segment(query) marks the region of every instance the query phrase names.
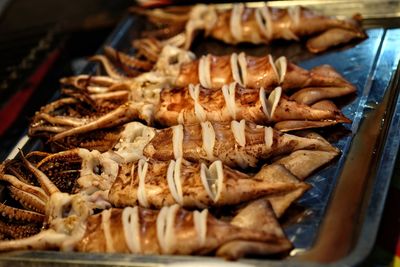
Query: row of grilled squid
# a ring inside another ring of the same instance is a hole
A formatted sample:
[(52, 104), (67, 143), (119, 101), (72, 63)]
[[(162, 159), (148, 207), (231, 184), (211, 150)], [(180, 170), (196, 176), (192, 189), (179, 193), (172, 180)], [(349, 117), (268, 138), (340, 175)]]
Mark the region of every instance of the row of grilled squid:
[[(21, 222), (18, 226), (4, 228), (1, 234), (15, 235), (13, 240), (0, 242), (0, 250), (35, 249), (56, 249), (92, 252), (115, 252), (149, 254), (194, 254), (207, 255), (211, 253), (232, 259), (248, 255), (266, 255), (285, 252), (291, 249), (291, 245), (285, 236), (277, 220), (293, 202), (301, 196), (310, 186), (302, 181), (310, 174), (336, 157), (340, 152), (317, 134), (308, 132), (302, 137), (281, 133), (269, 127), (260, 126), (242, 121), (234, 123), (204, 123), (196, 126), (202, 128), (202, 144), (197, 141), (199, 129), (184, 126), (159, 130), (134, 122), (127, 126), (119, 143), (114, 149), (103, 153), (80, 148), (57, 153), (33, 152), (16, 160), (2, 164), (0, 171), (1, 178), (14, 198), (19, 200), (23, 208), (11, 208), (4, 204), (0, 207), (2, 215)], [(271, 158), (270, 164), (265, 164), (252, 175), (235, 169), (246, 156), (257, 160)], [(215, 218), (206, 208), (227, 206), (241, 207), (228, 220)], [(22, 220), (30, 225), (36, 223), (37, 234), (31, 235), (35, 229), (28, 231), (18, 231)], [(133, 159), (129, 151), (129, 144), (134, 144), (133, 153), (141, 147), (142, 154)], [(170, 154), (166, 154), (159, 150), (162, 146)], [(215, 136), (209, 134), (210, 125)], [(239, 132), (244, 130), (244, 141)], [(209, 154), (210, 143), (214, 143)], [(95, 214), (95, 210), (105, 210)], [(42, 222), (43, 228), (38, 227)]]
[[(149, 125), (170, 126), (182, 123), (187, 124), (207, 121), (224, 122), (243, 119), (262, 125), (270, 125), (284, 132), (295, 130), (324, 127), (350, 122), (331, 100), (354, 93), (356, 88), (347, 81), (332, 68), (326, 65), (320, 66), (308, 71), (289, 62), (283, 57), (274, 61), (271, 56), (253, 57), (242, 53), (225, 56), (216, 56), (208, 55), (197, 60), (185, 58), (183, 62), (165, 66), (133, 79), (101, 76), (92, 76), (82, 75), (63, 79), (64, 92), (67, 96), (45, 106), (35, 115), (29, 131), (31, 136), (46, 136), (52, 142), (62, 141), (62, 143), (78, 146), (83, 144), (69, 144), (81, 135), (115, 127), (134, 120), (143, 120)], [(167, 62), (183, 53), (182, 50), (166, 49), (159, 62)], [(98, 56), (106, 67), (110, 63), (103, 56)], [(167, 74), (173, 69), (172, 74)]]
[[(214, 254), (233, 259), (248, 255), (265, 255), (286, 252), (292, 248), (277, 221), (287, 208), (311, 186), (302, 181), (317, 169), (326, 164), (338, 155), (339, 151), (318, 135), (306, 132), (302, 136), (285, 133), (271, 127), (254, 123), (259, 116), (264, 124), (278, 114), (284, 88), (291, 88), (282, 80), (275, 89), (241, 89), (237, 83), (228, 84), (220, 90), (211, 90), (189, 85), (186, 93), (192, 100), (192, 112), (179, 112), (170, 123), (185, 122), (161, 130), (137, 122), (125, 123), (130, 109), (118, 114), (121, 102), (108, 97), (123, 93), (137, 97), (120, 82), (108, 84), (112, 78), (79, 77), (69, 81), (79, 85), (83, 79), (94, 95), (76, 94), (52, 103), (41, 110), (41, 119), (51, 123), (50, 127), (74, 126), (64, 129), (52, 137), (54, 142), (67, 138), (83, 137), (70, 143), (74, 149), (52, 154), (33, 152), (20, 159), (2, 164), (1, 177), (11, 197), (20, 203), (13, 207), (3, 203), (0, 208), (3, 217), (7, 217), (1, 235), (12, 240), (0, 242), (0, 250), (35, 249), (55, 249), (94, 252), (125, 252), (149, 254)], [(74, 103), (95, 100), (100, 93), (104, 100), (116, 103), (117, 107), (92, 122), (84, 121), (84, 126), (76, 126), (82, 117), (76, 115), (80, 109), (74, 109)], [(225, 105), (220, 114), (226, 119), (208, 121), (214, 117), (207, 114), (205, 102), (199, 101), (201, 91), (219, 94)], [(241, 207), (228, 221), (217, 218), (204, 208), (219, 208), (227, 206)], [(51, 113), (64, 104), (71, 116), (60, 115), (59, 111)], [(107, 145), (101, 148), (104, 153), (92, 149), (106, 139)], [(255, 175), (247, 174), (240, 170), (254, 168)], [(242, 103), (247, 97), (249, 105), (240, 108), (236, 103)], [(306, 82), (312, 84), (317, 74), (310, 75)], [(88, 134), (99, 135), (95, 141), (89, 139)], [(121, 106), (138, 103), (131, 100)], [(189, 246), (187, 233), (192, 233)], [(169, 112), (165, 111), (166, 120), (170, 118)], [(185, 105), (188, 101), (184, 99), (180, 104)], [(264, 62), (271, 64), (268, 56)], [(245, 107), (252, 117), (247, 117)], [(264, 161), (271, 163), (260, 167)], [(166, 89), (161, 95), (168, 96)], [(256, 105), (253, 111), (248, 106)], [(190, 116), (194, 119), (188, 124)]]
[(149, 31), (144, 31), (142, 39), (137, 40), (132, 44), (139, 50), (138, 55), (150, 60), (154, 60), (162, 47), (166, 45), (174, 45), (188, 50), (201, 32), (203, 37), (210, 37), (228, 44), (235, 45), (241, 43), (246, 43), (267, 45), (276, 40), (298, 41), (308, 38), (306, 45), (309, 51), (316, 53), (322, 52), (332, 47), (352, 41), (367, 38), (361, 26), (361, 14), (356, 14), (351, 18), (340, 19), (336, 17), (326, 16), (307, 8), (299, 6), (294, 6), (287, 8), (272, 7), (267, 4), (249, 7), (242, 3), (238, 3), (229, 8), (212, 5), (199, 4), (189, 8), (171, 8), (147, 10), (143, 10), (136, 8), (132, 9), (133, 13), (144, 15), (157, 29)]
[[(222, 56), (207, 55), (197, 59), (188, 49), (195, 31), (218, 11), (206, 6), (197, 6), (184, 23), (185, 33), (163, 41), (148, 39), (138, 42), (139, 53), (143, 53), (144, 61), (106, 47), (104, 56), (99, 55), (92, 58), (101, 62), (107, 76), (83, 75), (62, 79), (63, 97), (43, 107), (36, 113), (29, 130), (29, 135), (43, 137), (56, 153), (35, 151), (0, 164), (0, 179), (5, 186), (6, 202), (0, 204), (0, 251), (31, 249), (39, 250), (50, 249), (69, 251), (153, 254), (216, 255), (232, 259), (253, 255), (286, 254), (293, 248), (278, 221), (288, 208), (311, 187), (304, 179), (339, 156), (340, 151), (319, 135), (307, 130), (350, 122), (331, 100), (355, 93), (357, 89), (327, 64), (307, 71), (282, 57), (275, 60), (270, 56), (254, 57), (241, 53)], [(290, 11), (270, 8), (250, 9), (238, 4), (232, 11), (219, 13), (217, 20), (223, 18), (222, 25), (207, 23), (206, 33), (217, 37), (216, 29), (230, 27), (228, 42), (237, 43), (248, 40), (248, 29), (256, 29), (258, 43), (280, 38), (295, 39), (307, 33), (336, 31), (362, 34), (356, 24), (318, 16), (303, 8)], [(282, 37), (275, 28), (282, 21), (289, 21)], [(307, 17), (314, 22), (315, 32), (302, 19)]]

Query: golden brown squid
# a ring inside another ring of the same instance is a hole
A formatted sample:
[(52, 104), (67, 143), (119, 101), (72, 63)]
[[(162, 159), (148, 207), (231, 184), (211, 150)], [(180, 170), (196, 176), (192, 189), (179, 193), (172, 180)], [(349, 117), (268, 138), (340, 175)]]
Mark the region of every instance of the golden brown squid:
[[(204, 122), (199, 124), (179, 125), (164, 129), (155, 131), (153, 136), (143, 148), (143, 155), (147, 157), (159, 160), (166, 160), (177, 159), (180, 157), (193, 161), (205, 161), (210, 162), (217, 158), (230, 167), (240, 166), (241, 168), (254, 167), (262, 160), (299, 150), (305, 149), (327, 151), (338, 151), (337, 149), (324, 140), (312, 137), (301, 137), (289, 134), (285, 134), (268, 127), (259, 126), (253, 123), (242, 120), (240, 122), (236, 121), (221, 123)], [(126, 144), (123, 141), (115, 146), (116, 150), (126, 153)]]
[(89, 202), (81, 195), (69, 195), (65, 193), (55, 192), (50, 197), (46, 214), (49, 228), (29, 237), (14, 240), (0, 241), (0, 251), (25, 250), (55, 250), (89, 252), (148, 254), (159, 254), (202, 255), (212, 253), (225, 258), (234, 259), (249, 255), (267, 255), (286, 252), (292, 248), (290, 241), (286, 238), (266, 200), (260, 200), (250, 204), (241, 211), (229, 222), (218, 220), (206, 210), (198, 211), (187, 211), (176, 205), (165, 207), (158, 211), (139, 207), (130, 207), (122, 209), (108, 209), (94, 215)]
[(304, 128), (319, 127), (341, 123), (350, 123), (351, 121), (341, 114), (340, 110), (337, 109), (333, 103), (329, 105), (321, 100), (320, 96), (313, 94), (313, 100), (309, 100), (310, 104), (308, 105), (293, 100), (282, 93), (282, 88), (278, 87), (268, 94), (264, 88), (258, 89), (247, 89), (233, 83), (228, 85), (224, 85), (221, 90), (214, 90), (206, 89), (197, 84), (197, 86), (189, 85), (189, 87), (181, 89), (165, 89), (161, 91), (160, 100), (154, 111), (154, 119), (155, 123), (167, 126), (171, 126), (180, 123), (191, 123), (208, 121), (221, 122), (244, 119), (260, 125), (273, 125), (278, 123), (279, 130), (284, 131), (293, 130), (289, 127), (283, 129), (278, 122), (284, 122), (297, 121), (298, 123), (305, 122)]
[(93, 99), (95, 105), (99, 107), (98, 111), (92, 110), (83, 103), (72, 98), (63, 98), (48, 105), (36, 114), (30, 129), (30, 135), (34, 136), (43, 134), (54, 135), (53, 140), (69, 136), (106, 128), (114, 127), (136, 119), (143, 119), (150, 125), (172, 126), (181, 123), (187, 124), (206, 121), (219, 122), (226, 122), (235, 119), (239, 120), (244, 119), (262, 125), (271, 125), (283, 131), (320, 127), (351, 122), (336, 107), (333, 103), (328, 105), (315, 95), (313, 105), (308, 105), (296, 102), (283, 94), (280, 86), (270, 93), (263, 89), (246, 89), (234, 83), (226, 86), (219, 90), (204, 89), (200, 85), (187, 87), (182, 89), (165, 89), (161, 91), (160, 99), (151, 103), (128, 101), (128, 93), (114, 94), (115, 98), (111, 98), (111, 94), (107, 94), (107, 97)]
[(207, 210), (190, 212), (183, 209), (176, 205), (165, 207), (158, 211), (135, 207), (122, 209), (111, 209), (90, 217), (88, 221), (88, 226), (84, 236), (76, 245), (77, 251), (92, 252), (111, 252), (145, 254), (171, 254), (190, 255), (195, 254), (202, 255), (212, 253), (230, 259), (236, 259), (248, 255), (268, 255), (288, 251), (292, 246), (279, 227), (266, 201), (260, 200), (248, 206), (229, 222), (219, 220), (212, 216)]
[[(203, 31), (205, 36), (211, 36), (211, 37), (229, 44), (247, 43), (260, 44), (267, 44), (274, 40), (281, 39), (298, 41), (303, 37), (311, 37), (307, 42), (307, 47), (311, 52), (318, 53), (338, 44), (347, 43), (354, 39), (364, 39), (366, 36), (360, 25), (361, 16), (357, 14), (351, 18), (342, 20), (334, 17), (330, 17), (319, 14), (305, 7), (297, 6), (286, 8), (277, 8), (266, 5), (255, 7), (246, 7), (245, 4), (240, 3), (238, 4), (233, 4), (232, 8), (227, 9), (221, 8), (215, 5), (207, 5), (199, 4), (194, 6), (186, 17), (181, 15), (175, 15), (167, 10), (158, 9), (145, 11), (137, 9), (133, 10), (149, 17), (151, 21), (167, 27), (184, 29), (182, 33), (177, 34), (172, 38), (161, 41), (161, 45), (171, 43), (178, 44), (187, 49), (189, 49), (198, 31)], [(137, 43), (134, 45), (142, 50), (144, 46)], [(150, 39), (144, 39), (147, 44)], [(177, 24), (182, 26), (177, 28)], [(157, 49), (156, 45), (153, 49)]]
[[(301, 196), (308, 186), (301, 181), (313, 171), (333, 159), (339, 153), (322, 138), (313, 134), (307, 136), (320, 142), (310, 142), (302, 147), (321, 150), (298, 150), (270, 165), (264, 166), (261, 171), (252, 177), (222, 165), (221, 161), (215, 161), (210, 165), (189, 162), (179, 159), (166, 162), (142, 159), (135, 163), (129, 163), (129, 151), (111, 151), (102, 154), (98, 152), (79, 149), (53, 154), (34, 152), (28, 155), (36, 164), (31, 163), (22, 155), (23, 168), (15, 169), (14, 164), (0, 165), (1, 180), (7, 184), (6, 188), (14, 193), (15, 198), (23, 205), (23, 209), (2, 205), (0, 210), (3, 215), (45, 226), (39, 233), (31, 232), (29, 237), (15, 235), (16, 240), (0, 241), (0, 251), (28, 249), (49, 249), (72, 250), (87, 252), (109, 252), (151, 254), (214, 254), (232, 259), (248, 255), (265, 255), (288, 251), (292, 247), (276, 221), (275, 216), (280, 216), (292, 202)], [(229, 222), (216, 220), (207, 210), (190, 212), (184, 210), (174, 203), (189, 207), (215, 206), (236, 204), (258, 198), (264, 198), (251, 203), (243, 209)], [(150, 135), (151, 128), (141, 128), (136, 126), (127, 131), (138, 134), (138, 143)], [(284, 144), (288, 141), (294, 150), (300, 138), (278, 140), (281, 152), (287, 151)], [(74, 178), (79, 186), (72, 185), (79, 194), (71, 195), (61, 192), (56, 185), (60, 184), (62, 189), (70, 189)], [(93, 215), (94, 208), (109, 208), (108, 199), (112, 204), (126, 207), (121, 209), (112, 208)], [(264, 135), (263, 141), (274, 142), (274, 137), (267, 134), (273, 129), (262, 128)], [(157, 211), (139, 207), (127, 207), (134, 205), (160, 207), (167, 205), (173, 205)], [(35, 176), (40, 187), (30, 184), (24, 177)], [(241, 130), (243, 123), (231, 124)], [(16, 230), (8, 226), (3, 232)], [(236, 136), (238, 145), (244, 140)], [(245, 136), (245, 140), (250, 138), (251, 134)], [(109, 194), (105, 199), (103, 193)], [(21, 174), (25, 169), (26, 175)]]
[[(143, 82), (150, 81), (164, 77), (167, 81), (168, 87), (179, 88), (184, 87), (190, 84), (201, 84), (204, 88), (219, 89), (225, 85), (235, 82), (246, 88), (258, 89), (263, 88), (269, 91), (273, 90), (276, 86), (281, 86), (284, 91), (296, 91), (307, 88), (338, 88), (335, 90), (343, 92), (341, 95), (353, 93), (356, 89), (329, 65), (322, 65), (309, 70), (304, 69), (287, 60), (285, 57), (280, 57), (274, 60), (271, 55), (257, 56), (246, 55), (244, 52), (227, 55), (218, 56), (210, 54), (204, 55), (197, 59), (190, 52), (186, 52), (174, 47), (169, 46), (164, 48), (158, 62), (153, 70), (133, 79), (116, 74), (112, 63), (104, 55), (96, 55), (92, 59), (98, 61), (103, 65), (107, 75), (117, 80), (124, 80), (133, 82), (134, 86), (138, 86), (134, 81), (138, 80)], [(78, 88), (85, 88), (90, 86), (91, 80), (84, 79), (85, 75), (63, 80), (71, 84)]]
[(224, 164), (232, 167), (239, 166), (243, 168), (256, 166), (261, 161), (279, 155), (302, 149), (312, 149), (326, 151), (338, 151), (332, 145), (319, 139), (286, 134), (274, 129), (241, 120), (242, 121), (218, 122), (206, 122), (184, 125), (180, 124), (164, 129), (156, 129), (137, 122), (128, 123), (116, 131), (108, 132), (107, 140), (103, 139), (103, 134), (96, 137), (95, 130), (93, 135), (85, 138), (86, 134), (75, 133), (82, 137), (79, 139), (60, 136), (53, 137), (53, 144), (59, 144), (64, 150), (78, 147), (92, 149), (96, 147), (104, 151), (112, 150), (124, 158), (127, 162), (146, 157), (164, 161), (176, 159), (182, 157), (188, 160), (196, 162), (202, 161), (209, 162), (219, 158)]

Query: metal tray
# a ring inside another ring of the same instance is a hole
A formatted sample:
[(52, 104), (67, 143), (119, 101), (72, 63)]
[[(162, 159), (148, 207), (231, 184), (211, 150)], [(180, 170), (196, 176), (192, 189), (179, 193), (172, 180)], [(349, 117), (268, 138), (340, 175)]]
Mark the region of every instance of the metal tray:
[[(291, 208), (284, 224), (284, 229), (295, 247), (290, 256), (283, 259), (244, 259), (232, 264), (262, 266), (319, 266), (323, 264), (346, 265), (358, 265), (367, 257), (373, 246), (381, 217), (385, 199), (400, 141), (400, 114), (399, 83), (400, 71), (398, 67), (400, 56), (400, 29), (373, 28), (367, 31), (369, 38), (359, 43), (332, 50), (320, 55), (316, 55), (308, 53), (302, 44), (279, 42), (270, 47), (244, 46), (228, 46), (216, 41), (207, 40), (194, 46), (194, 51), (198, 54), (208, 53), (225, 54), (240, 50), (255, 55), (270, 53), (274, 56), (284, 55), (306, 69), (323, 64), (330, 64), (349, 81), (357, 86), (357, 95), (341, 100), (340, 105), (344, 114), (353, 120), (353, 124), (334, 127), (320, 132), (343, 152), (338, 160), (318, 172), (306, 181), (314, 186)], [(211, 257), (185, 256), (138, 256), (134, 255), (39, 251), (24, 251), (0, 254), (0, 265), (25, 266), (63, 265), (162, 266), (166, 264), (174, 264), (192, 266), (196, 264), (204, 266), (229, 264), (222, 259)], [(146, 26), (142, 18), (128, 15), (117, 27), (105, 44), (124, 51), (130, 51), (130, 41), (138, 36), (138, 30)], [(37, 139), (24, 138), (16, 145), (26, 151), (43, 149), (43, 144)], [(90, 64), (81, 72), (90, 73), (96, 72), (96, 64)], [(15, 149), (8, 157), (13, 158), (19, 150)]]

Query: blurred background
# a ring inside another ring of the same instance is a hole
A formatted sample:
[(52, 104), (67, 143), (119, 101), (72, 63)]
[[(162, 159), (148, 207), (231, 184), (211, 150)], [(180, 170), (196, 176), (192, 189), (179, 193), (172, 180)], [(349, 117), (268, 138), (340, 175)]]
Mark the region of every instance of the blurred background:
[(61, 77), (75, 74), (79, 72), (86, 62), (86, 58), (94, 54), (121, 19), (127, 12), (127, 8), (132, 5), (132, 1), (115, 0), (111, 1), (101, 0), (67, 1), (37, 0), (33, 1), (19, 0), (0, 0), (0, 140), (0, 158), (3, 159), (25, 132), (33, 113), (50, 99), (59, 88), (58, 81)]

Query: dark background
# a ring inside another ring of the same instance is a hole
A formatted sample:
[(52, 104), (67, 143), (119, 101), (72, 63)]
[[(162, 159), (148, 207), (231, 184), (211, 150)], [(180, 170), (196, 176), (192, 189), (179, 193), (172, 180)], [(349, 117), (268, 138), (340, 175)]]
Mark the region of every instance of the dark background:
[(110, 1), (106, 0), (63, 1), (41, 0), (30, 1), (26, 0), (12, 0), (8, 1), (0, 0), (0, 7), (4, 6), (0, 12), (0, 160), (5, 157), (22, 135), (24, 135), (33, 114), (37, 110), (50, 99), (59, 88), (58, 82), (60, 78), (77, 73), (84, 64), (87, 57), (93, 55), (105, 40), (133, 2), (129, 1), (114, 0)]

